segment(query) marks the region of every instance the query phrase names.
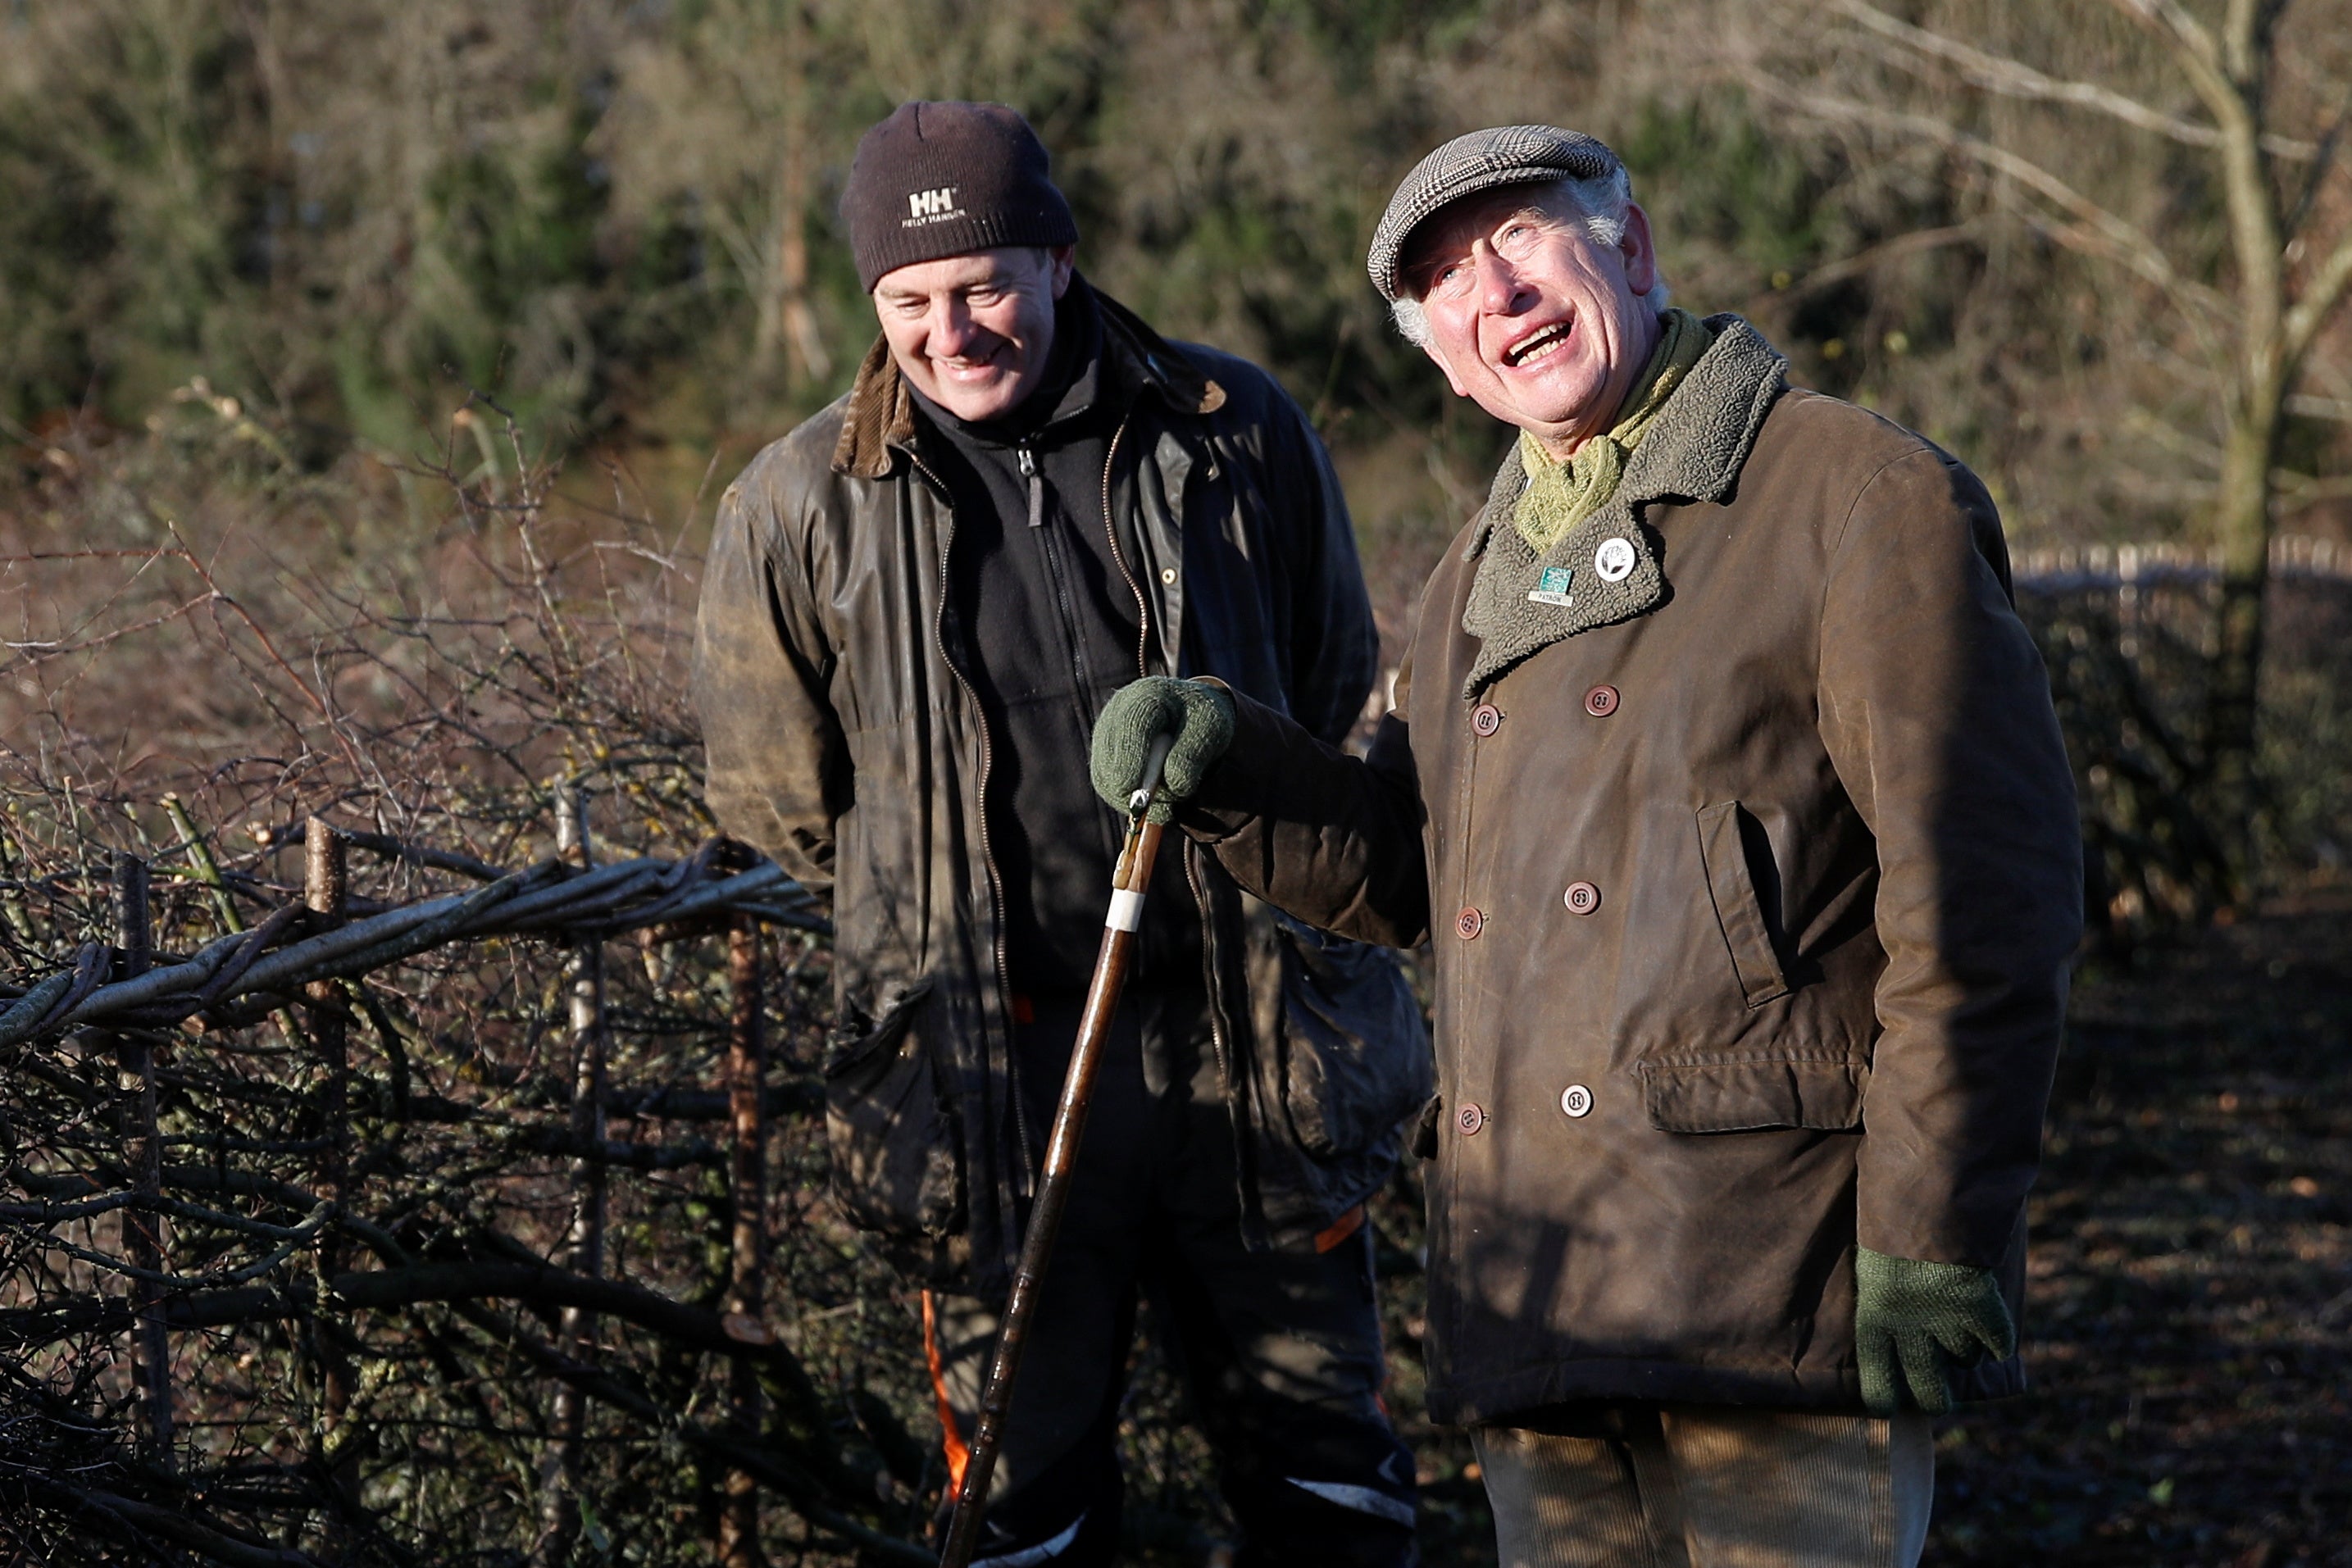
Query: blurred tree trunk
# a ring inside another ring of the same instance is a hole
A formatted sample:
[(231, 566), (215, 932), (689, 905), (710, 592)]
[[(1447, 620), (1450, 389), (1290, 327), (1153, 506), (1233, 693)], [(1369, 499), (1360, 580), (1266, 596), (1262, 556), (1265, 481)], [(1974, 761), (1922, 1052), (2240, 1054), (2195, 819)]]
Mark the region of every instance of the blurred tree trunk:
[(2299, 298), (2289, 295), (2289, 256), (2305, 242), (2298, 231), (2332, 159), (2336, 131), (2315, 151), (2294, 213), (2284, 211), (2273, 139), (2267, 135), (2276, 28), (2284, 7), (2278, 0), (2229, 0), (2221, 31), (2216, 36), (2172, 0), (2110, 0), (2120, 11), (2163, 38), (2221, 132), (2219, 149), (2237, 276), (2238, 352), (2235, 382), (2225, 392), (2227, 432), (2213, 526), (2222, 554), (2221, 585), (2202, 739), (2213, 816), (2232, 852), (2233, 896), (2242, 897), (2252, 858), (2251, 830), (2259, 804), (2254, 764), (2266, 595), (2283, 412), (2317, 329), (2340, 297), (2352, 267), (2352, 225), (2337, 236), (2326, 261), (2305, 279)]
[(821, 382), (831, 374), (831, 363), (810, 305), (806, 213), (809, 197), (807, 164), (810, 91), (807, 78), (807, 28), (801, 0), (781, 0), (778, 29), (784, 71), (781, 95), (780, 155), (776, 183), (775, 225), (771, 260), (759, 309), (756, 360), (764, 371), (782, 357), (786, 393), (797, 393), (812, 381)]

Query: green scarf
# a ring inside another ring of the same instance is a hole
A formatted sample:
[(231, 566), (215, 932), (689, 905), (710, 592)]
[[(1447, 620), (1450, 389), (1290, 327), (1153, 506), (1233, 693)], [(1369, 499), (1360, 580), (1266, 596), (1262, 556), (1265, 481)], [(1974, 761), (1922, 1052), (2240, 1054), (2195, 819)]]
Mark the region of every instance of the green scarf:
[(1620, 418), (1609, 432), (1587, 440), (1565, 464), (1553, 458), (1532, 434), (1523, 431), (1518, 448), (1528, 481), (1516, 505), (1512, 519), (1519, 534), (1539, 553), (1549, 548), (1615, 495), (1630, 455), (1687, 373), (1715, 340), (1715, 333), (1689, 311), (1671, 308), (1660, 317), (1661, 332), (1657, 346), (1625, 397)]

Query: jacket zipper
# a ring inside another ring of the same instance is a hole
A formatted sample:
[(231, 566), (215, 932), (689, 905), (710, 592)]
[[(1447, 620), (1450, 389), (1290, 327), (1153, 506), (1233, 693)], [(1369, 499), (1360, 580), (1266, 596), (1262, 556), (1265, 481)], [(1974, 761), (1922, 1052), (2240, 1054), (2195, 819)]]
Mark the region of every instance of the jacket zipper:
[(1102, 512), (1112, 557), (1139, 609), (1139, 639), (1137, 648), (1137, 674), (1139, 679), (1149, 677), (1148, 652), (1152, 625), (1149, 599), (1130, 569), (1118, 538), (1111, 506), (1113, 471), (1118, 449), (1131, 419), (1131, 412), (1123, 415), (1107, 448), (1101, 487)]
[(1052, 583), (1067, 655), (1073, 664), (1081, 727), (1090, 727), (1094, 716), (1088, 709), (1091, 693), (1091, 678), (1077, 611), (1068, 580), (1068, 571), (1053, 528), (1046, 526), (1043, 481), (1032, 445), (1024, 443), (1015, 448), (1018, 467), (1027, 485), (1028, 526), (1035, 534)]
[[(950, 593), (949, 563), (955, 527), (953, 504), (947, 502), (948, 525), (942, 538), (940, 565), (940, 599), (934, 622), (935, 646), (965, 697), (981, 739), (982, 764), (977, 789), (977, 834), (992, 901), (992, 952), (999, 992), (1000, 1011), (1005, 1019), (1006, 1080), (1020, 1146), (1019, 1168), (1033, 1194), (1035, 1186), (1032, 1130), (1020, 1090), (1017, 1062), (1012, 1041), (1009, 965), (1003, 944), (1003, 897), (1001, 873), (993, 856), (988, 823), (986, 792), (992, 766), (992, 747), (985, 714), (976, 692), (949, 651), (944, 635), (944, 619)], [(939, 477), (909, 449), (909, 461), (942, 498), (951, 494)]]

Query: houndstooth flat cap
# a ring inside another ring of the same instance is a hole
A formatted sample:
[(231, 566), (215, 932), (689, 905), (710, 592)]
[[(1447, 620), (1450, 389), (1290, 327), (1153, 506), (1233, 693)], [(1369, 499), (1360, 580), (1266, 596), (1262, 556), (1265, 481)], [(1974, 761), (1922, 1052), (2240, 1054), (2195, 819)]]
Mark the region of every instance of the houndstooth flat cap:
[(1604, 142), (1582, 133), (1548, 126), (1522, 125), (1482, 130), (1459, 136), (1429, 153), (1399, 184), (1375, 232), (1367, 258), (1367, 272), (1385, 299), (1394, 302), (1399, 293), (1398, 265), (1406, 241), (1415, 227), (1446, 205), (1465, 196), (1500, 186), (1567, 178), (1591, 179), (1621, 167), (1621, 161)]

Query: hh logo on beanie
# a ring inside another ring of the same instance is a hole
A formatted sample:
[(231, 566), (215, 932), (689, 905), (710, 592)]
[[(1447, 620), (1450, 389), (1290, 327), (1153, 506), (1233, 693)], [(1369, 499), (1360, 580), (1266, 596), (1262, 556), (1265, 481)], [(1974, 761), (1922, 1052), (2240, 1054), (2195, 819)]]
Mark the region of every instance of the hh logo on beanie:
[(911, 216), (901, 220), (901, 227), (914, 227), (932, 223), (944, 222), (968, 215), (955, 202), (956, 187), (948, 186), (911, 193), (908, 198)]

